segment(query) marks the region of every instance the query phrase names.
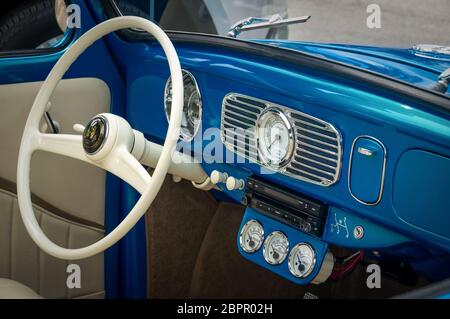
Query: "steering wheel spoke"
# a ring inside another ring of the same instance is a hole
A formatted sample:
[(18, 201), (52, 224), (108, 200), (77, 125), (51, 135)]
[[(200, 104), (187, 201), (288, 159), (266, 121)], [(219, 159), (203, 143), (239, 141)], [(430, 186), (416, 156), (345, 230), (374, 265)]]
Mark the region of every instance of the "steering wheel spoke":
[(86, 162), (92, 163), (92, 161), (88, 159), (82, 145), (82, 135), (64, 134), (53, 134), (43, 133), (37, 132), (33, 137), (33, 151), (39, 150), (61, 155), (69, 157), (80, 160)]
[(101, 161), (93, 161), (87, 156), (83, 148), (81, 135), (65, 134), (57, 134), (35, 133), (33, 143), (34, 147), (34, 151), (39, 150), (61, 155), (80, 160), (104, 169), (122, 179), (135, 189), (141, 194), (143, 193), (150, 182), (151, 177), (145, 169), (134, 157), (131, 153), (123, 147), (113, 151), (107, 158)]
[(141, 194), (143, 194), (151, 180), (151, 177), (144, 167), (139, 163), (137, 159), (124, 148), (120, 148), (114, 152), (105, 160), (97, 164), (111, 173), (117, 176), (126, 182), (131, 186), (137, 190)]

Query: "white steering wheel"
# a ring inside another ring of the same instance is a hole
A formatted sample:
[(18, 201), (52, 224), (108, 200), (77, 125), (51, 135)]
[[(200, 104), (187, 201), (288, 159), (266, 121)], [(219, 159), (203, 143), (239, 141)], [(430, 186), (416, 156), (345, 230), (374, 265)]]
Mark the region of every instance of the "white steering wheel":
[[(47, 253), (55, 257), (68, 260), (82, 259), (102, 252), (120, 240), (137, 222), (147, 211), (161, 187), (169, 168), (179, 135), (183, 106), (183, 84), (181, 67), (175, 48), (166, 34), (156, 25), (148, 20), (138, 17), (124, 16), (108, 20), (94, 27), (82, 36), (62, 55), (49, 74), (37, 95), (27, 120), (21, 142), (18, 161), (17, 182), (18, 200), (22, 218), (28, 232), (36, 244)], [(91, 120), (84, 130), (83, 135), (55, 134), (48, 134), (39, 132), (39, 125), (53, 91), (71, 64), (93, 43), (107, 34), (126, 28), (139, 28), (151, 34), (161, 45), (167, 57), (172, 80), (173, 94), (170, 121), (164, 145), (152, 177), (138, 161), (145, 151), (146, 143), (142, 133), (133, 130), (123, 118), (107, 113), (98, 115)], [(74, 158), (102, 168), (121, 178), (141, 193), (141, 197), (131, 211), (115, 229), (99, 241), (84, 248), (70, 249), (58, 246), (45, 235), (35, 217), (30, 196), (30, 163), (33, 152), (41, 150)]]

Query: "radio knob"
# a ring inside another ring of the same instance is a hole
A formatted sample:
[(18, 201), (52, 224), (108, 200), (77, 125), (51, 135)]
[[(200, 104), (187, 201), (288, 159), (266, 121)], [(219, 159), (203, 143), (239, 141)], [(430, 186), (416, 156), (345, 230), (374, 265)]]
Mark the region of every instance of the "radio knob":
[(307, 233), (308, 233), (312, 230), (312, 226), (309, 222), (305, 222), (302, 226), (302, 230)]
[(216, 170), (214, 170), (211, 172), (210, 179), (213, 184), (215, 184), (222, 183), (226, 181), (228, 177), (228, 175), (227, 173), (223, 173)]
[(226, 186), (229, 191), (238, 190), (242, 190), (244, 187), (244, 181), (241, 179), (237, 179), (231, 176), (227, 178), (226, 182)]

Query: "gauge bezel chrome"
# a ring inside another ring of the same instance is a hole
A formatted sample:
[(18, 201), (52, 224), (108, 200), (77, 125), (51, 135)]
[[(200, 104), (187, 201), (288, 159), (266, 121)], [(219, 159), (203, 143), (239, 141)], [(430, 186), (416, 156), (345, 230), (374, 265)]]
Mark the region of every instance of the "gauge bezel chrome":
[[(290, 161), (294, 153), (295, 143), (295, 135), (293, 126), (290, 121), (287, 115), (280, 108), (276, 107), (268, 107), (262, 111), (258, 118), (256, 122), (256, 136), (258, 155), (261, 162), (265, 165), (273, 169), (278, 170), (286, 166)], [(263, 151), (261, 148), (262, 144), (260, 140), (261, 138), (261, 129), (264, 129), (263, 124), (267, 122), (267, 118), (272, 116), (279, 117), (288, 130), (289, 142), (287, 151), (285, 155), (278, 164), (274, 164), (264, 155), (268, 150)]]
[[(254, 253), (258, 251), (261, 247), (264, 241), (264, 234), (265, 236), (264, 228), (260, 222), (254, 219), (251, 219), (245, 223), (241, 230), (239, 238), (239, 242), (240, 246), (244, 252), (249, 253)], [(259, 244), (252, 249), (248, 250), (245, 246), (244, 241), (244, 236), (246, 229), (248, 229), (252, 224), (256, 224), (257, 226), (261, 228), (262, 234), (262, 238)]]
[[(195, 89), (199, 97), (199, 122), (197, 126), (194, 125), (194, 131), (192, 135), (186, 133), (181, 128), (180, 133), (180, 139), (185, 142), (191, 142), (195, 137), (197, 135), (202, 123), (202, 114), (203, 102), (200, 89), (199, 88), (198, 83), (194, 75), (190, 72), (182, 68), (183, 80), (184, 85), (184, 76), (188, 76), (192, 81), (195, 87)], [(170, 116), (167, 107), (167, 93), (169, 85), (171, 82), (171, 78), (169, 77), (166, 82), (164, 92), (164, 108), (166, 119), (169, 124)], [(188, 114), (185, 114), (184, 115), (188, 121), (189, 119)]]
[[(289, 253), (289, 241), (287, 237), (283, 232), (279, 231), (272, 231), (274, 232), (270, 233), (264, 241), (263, 252), (263, 256), (266, 262), (272, 265), (279, 265), (283, 263), (286, 259)], [(286, 250), (284, 255), (281, 259), (276, 262), (272, 262), (269, 258), (267, 254), (268, 254), (268, 248), (267, 246), (272, 240), (275, 236), (282, 236), (285, 238), (287, 245)]]
[[(291, 274), (297, 278), (302, 278), (302, 279), (307, 277), (312, 273), (315, 268), (316, 262), (316, 253), (314, 249), (310, 244), (303, 242), (296, 244), (291, 250), (289, 254), (288, 263), (288, 267)], [(311, 250), (313, 254), (313, 258), (311, 266), (309, 270), (302, 275), (297, 275), (293, 269), (294, 267), (292, 260), (293, 257), (296, 253), (300, 246), (306, 246)]]

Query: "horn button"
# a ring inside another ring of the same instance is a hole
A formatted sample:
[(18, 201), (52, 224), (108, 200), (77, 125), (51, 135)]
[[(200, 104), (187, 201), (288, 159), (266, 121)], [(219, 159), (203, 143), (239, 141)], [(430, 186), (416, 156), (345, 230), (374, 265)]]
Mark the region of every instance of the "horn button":
[(85, 128), (83, 134), (83, 147), (86, 153), (90, 155), (94, 155), (102, 148), (105, 143), (107, 139), (108, 131), (108, 123), (107, 119), (102, 116), (97, 116), (90, 120), (89, 124)]

